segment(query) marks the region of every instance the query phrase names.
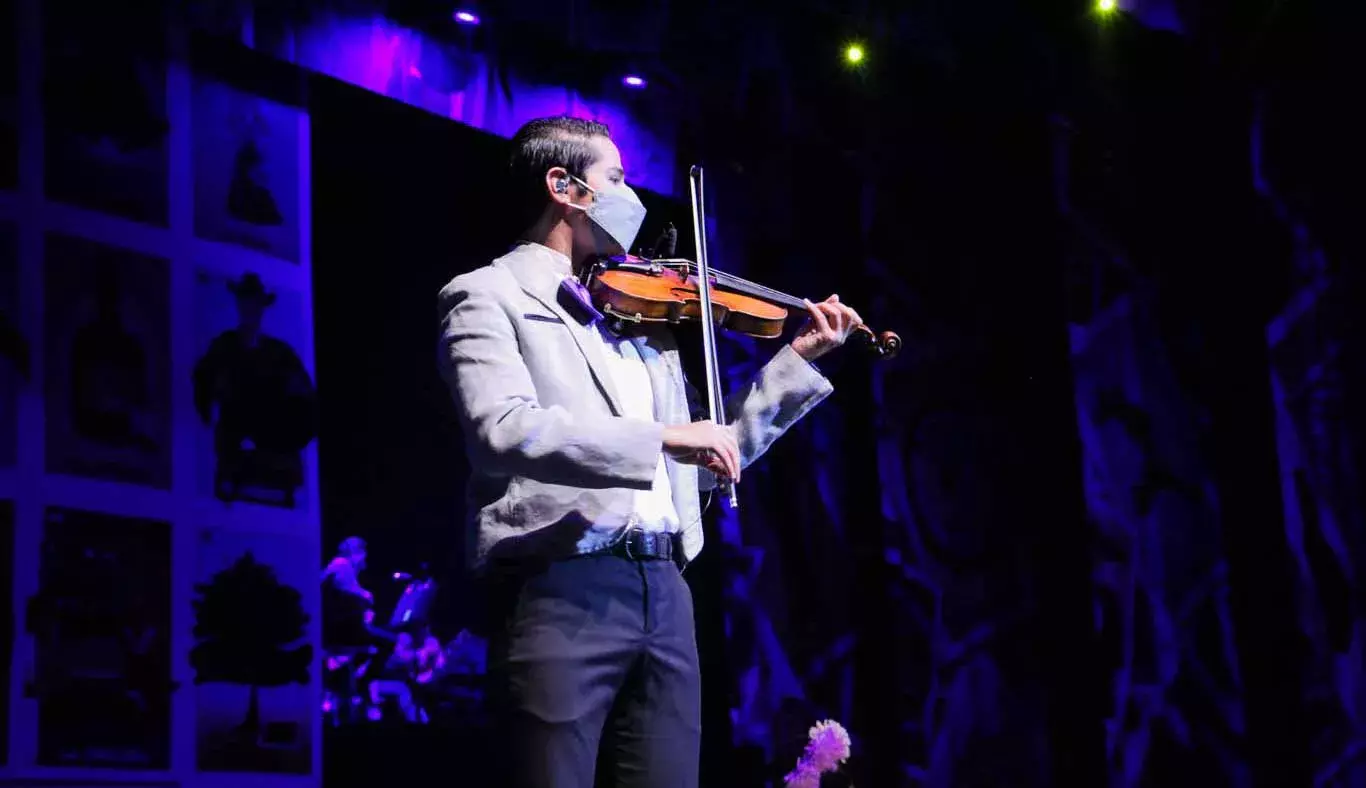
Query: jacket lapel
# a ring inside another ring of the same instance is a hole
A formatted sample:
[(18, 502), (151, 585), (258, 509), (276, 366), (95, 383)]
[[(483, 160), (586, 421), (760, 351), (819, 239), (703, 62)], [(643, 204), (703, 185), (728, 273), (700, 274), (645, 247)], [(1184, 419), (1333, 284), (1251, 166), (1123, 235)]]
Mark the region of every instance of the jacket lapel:
[(622, 416), (624, 412), (610, 375), (599, 337), (594, 334), (597, 330), (594, 326), (584, 324), (568, 312), (559, 301), (561, 274), (555, 268), (556, 260), (546, 258), (554, 254), (528, 243), (500, 260), (514, 276), (523, 290), (561, 320), (584, 358), (597, 386), (616, 416)]
[(676, 392), (677, 384), (673, 377), (673, 367), (668, 363), (669, 355), (651, 339), (650, 335), (638, 335), (629, 340), (635, 348), (647, 371), (652, 387), (655, 419), (665, 424), (674, 424), (679, 423), (676, 407)]

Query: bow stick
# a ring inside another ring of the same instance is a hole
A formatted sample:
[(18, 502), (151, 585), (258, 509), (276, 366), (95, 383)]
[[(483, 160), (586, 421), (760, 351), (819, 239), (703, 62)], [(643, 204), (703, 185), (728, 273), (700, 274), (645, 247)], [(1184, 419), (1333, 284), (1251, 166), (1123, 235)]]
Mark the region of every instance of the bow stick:
[[(710, 420), (719, 426), (725, 426), (724, 395), (721, 384), (717, 353), (716, 328), (712, 306), (711, 275), (706, 243), (705, 201), (703, 187), (703, 172), (700, 166), (694, 165), (690, 171), (690, 190), (695, 248), (697, 256), (697, 285), (701, 303), (703, 347), (705, 366), (706, 387)], [(731, 508), (738, 508), (738, 498), (734, 481), (718, 482), (721, 492), (728, 497)]]

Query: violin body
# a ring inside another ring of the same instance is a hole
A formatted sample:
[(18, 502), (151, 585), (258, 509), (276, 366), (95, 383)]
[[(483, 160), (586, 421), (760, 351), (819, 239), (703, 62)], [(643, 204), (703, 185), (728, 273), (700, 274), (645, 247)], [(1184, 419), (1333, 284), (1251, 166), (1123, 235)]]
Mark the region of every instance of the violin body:
[[(595, 306), (606, 315), (630, 323), (677, 323), (700, 319), (703, 308), (695, 277), (666, 264), (672, 261), (647, 261), (635, 259), (608, 267), (604, 266), (593, 273), (587, 285)], [(712, 298), (714, 321), (720, 327), (749, 336), (769, 339), (781, 336), (788, 315), (788, 309), (752, 296), (729, 290), (713, 281)]]

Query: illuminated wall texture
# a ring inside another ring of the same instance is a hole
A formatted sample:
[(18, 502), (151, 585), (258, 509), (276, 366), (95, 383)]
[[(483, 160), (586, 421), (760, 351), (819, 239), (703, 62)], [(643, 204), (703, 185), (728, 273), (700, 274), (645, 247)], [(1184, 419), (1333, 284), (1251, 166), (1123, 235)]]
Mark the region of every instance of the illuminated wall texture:
[(64, 0), (9, 0), (0, 6), (0, 263), (0, 604), (6, 618), (0, 652), (0, 780), (238, 786), (319, 784), (318, 626), (319, 512), (314, 440), (308, 114), (255, 96), (164, 54), (188, 46), (186, 35), (125, 18), (129, 10)]
[(674, 129), (669, 119), (649, 120), (632, 99), (642, 95), (625, 87), (604, 88), (604, 96), (593, 96), (573, 87), (532, 83), (506, 70), (499, 71), (486, 55), (435, 40), (419, 31), (398, 25), (380, 16), (345, 16), (318, 11), (306, 27), (276, 35), (259, 35), (249, 17), (242, 19), (240, 40), (273, 56), (490, 133), (510, 138), (520, 125), (533, 118), (564, 113), (607, 122), (621, 151), (632, 184), (665, 195), (680, 196), (685, 188), (677, 173)]

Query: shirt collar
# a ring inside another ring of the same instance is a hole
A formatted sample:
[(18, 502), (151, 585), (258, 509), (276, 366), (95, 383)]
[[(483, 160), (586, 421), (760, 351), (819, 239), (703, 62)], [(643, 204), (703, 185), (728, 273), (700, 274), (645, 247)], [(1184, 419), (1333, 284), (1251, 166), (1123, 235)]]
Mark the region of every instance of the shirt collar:
[(540, 244), (524, 241), (516, 246), (497, 262), (512, 272), (522, 287), (532, 294), (544, 300), (553, 297), (563, 281), (572, 274), (572, 265), (568, 257)]
[(557, 276), (562, 277), (572, 276), (572, 262), (569, 257), (540, 243), (527, 241), (523, 243), (524, 247), (538, 254), (551, 268)]

